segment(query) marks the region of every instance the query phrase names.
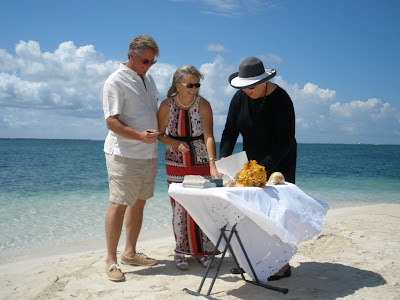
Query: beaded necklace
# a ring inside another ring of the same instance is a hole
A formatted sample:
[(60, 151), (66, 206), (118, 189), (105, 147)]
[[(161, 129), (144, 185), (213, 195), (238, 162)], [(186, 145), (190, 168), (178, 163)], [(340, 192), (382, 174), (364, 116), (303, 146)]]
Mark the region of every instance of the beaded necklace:
[(196, 95), (194, 95), (193, 100), (189, 105), (185, 105), (180, 102), (179, 97), (179, 93), (177, 93), (176, 96), (177, 101), (179, 104), (181, 106), (185, 108), (188, 108), (192, 106), (196, 99)]
[(262, 110), (267, 99), (267, 86), (268, 84), (266, 82), (266, 89), (265, 94), (261, 102), (255, 101), (257, 99), (251, 99), (250, 102), (250, 107), (253, 112), (260, 112)]

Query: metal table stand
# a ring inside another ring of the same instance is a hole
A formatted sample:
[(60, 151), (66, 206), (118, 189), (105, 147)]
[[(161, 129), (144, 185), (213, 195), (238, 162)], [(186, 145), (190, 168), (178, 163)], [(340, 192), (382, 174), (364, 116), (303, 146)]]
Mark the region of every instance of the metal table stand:
[[(240, 272), (242, 279), (249, 283), (268, 289), (280, 292), (284, 294), (288, 293), (288, 288), (281, 288), (261, 283), (258, 278), (255, 272), (247, 254), (243, 245), (236, 229), (236, 223), (231, 230), (227, 229), (227, 225), (220, 229), (221, 233), (219, 237), (212, 254), (211, 260), (206, 270), (200, 285), (197, 292), (191, 291), (185, 288), (184, 291), (190, 294), (198, 296), (206, 296), (208, 299), (212, 289), (221, 267), (223, 261), (228, 249), (234, 260)], [(253, 275), (254, 275), (255, 281), (249, 280), (245, 278), (232, 248), (230, 244), (234, 233), (238, 241), (241, 249), (249, 265)], [(203, 295), (200, 293), (206, 279), (211, 266), (213, 262), (219, 246), (222, 240), (223, 237), (226, 243), (226, 244), (212, 281), (208, 290), (207, 295)], [(226, 236), (225, 232), (227, 232), (230, 231), (229, 237)]]

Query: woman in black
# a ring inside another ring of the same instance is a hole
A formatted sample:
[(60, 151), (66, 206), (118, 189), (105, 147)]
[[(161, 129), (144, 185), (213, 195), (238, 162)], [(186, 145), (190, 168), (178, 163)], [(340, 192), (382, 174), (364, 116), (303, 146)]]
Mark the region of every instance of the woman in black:
[[(275, 172), (281, 172), (288, 182), (295, 183), (295, 176), (297, 149), (297, 145), (295, 137), (295, 115), (292, 101), (287, 93), (279, 86), (268, 81), (276, 75), (276, 71), (272, 69), (264, 69), (262, 61), (254, 57), (248, 57), (239, 65), (239, 72), (232, 74), (229, 78), (230, 85), (239, 89), (232, 99), (221, 141), (219, 154), (221, 158), (231, 155), (239, 134), (243, 136), (243, 149), (246, 153), (249, 160), (255, 160), (266, 169), (268, 176)], [(276, 274), (268, 279), (275, 280), (290, 276), (290, 266), (286, 265)], [(238, 272), (235, 267), (232, 272)]]
[(220, 145), (220, 157), (231, 156), (239, 134), (243, 136), (243, 149), (246, 153), (249, 160), (256, 160), (258, 164), (265, 166), (268, 176), (275, 172), (281, 172), (284, 176), (286, 181), (295, 183), (295, 176), (297, 145), (295, 137), (295, 115), (292, 101), (287, 93), (277, 85), (267, 81), (276, 75), (276, 71), (271, 69), (265, 70), (262, 61), (254, 57), (249, 57), (240, 64), (239, 71), (230, 76), (229, 81), (232, 86), (239, 89), (232, 99)]

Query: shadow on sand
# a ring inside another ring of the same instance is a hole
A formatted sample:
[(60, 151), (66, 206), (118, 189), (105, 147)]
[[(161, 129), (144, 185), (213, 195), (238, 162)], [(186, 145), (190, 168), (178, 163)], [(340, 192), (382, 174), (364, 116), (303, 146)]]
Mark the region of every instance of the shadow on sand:
[[(354, 294), (357, 290), (368, 287), (374, 287), (386, 284), (386, 282), (380, 274), (370, 271), (335, 263), (308, 262), (304, 262), (296, 267), (292, 267), (292, 276), (278, 281), (269, 282), (266, 284), (282, 288), (288, 288), (289, 292), (286, 294), (262, 288), (249, 283), (244, 283), (241, 287), (230, 290), (226, 290), (225, 293), (241, 299), (249, 299), (253, 300), (269, 298), (270, 299), (309, 299), (313, 298), (331, 300)], [(181, 276), (188, 273), (177, 270), (172, 260), (160, 260), (158, 265), (150, 268), (134, 269), (125, 273), (146, 276), (150, 276), (161, 273), (170, 276)], [(228, 259), (227, 263), (223, 263), (214, 287), (217, 286), (220, 280), (227, 282), (235, 282), (242, 281), (240, 275), (231, 275), (230, 270), (234, 265)], [(193, 259), (189, 259), (190, 268), (187, 272), (191, 275), (199, 277), (198, 285), (186, 288), (196, 292), (205, 273), (205, 269)], [(201, 292), (203, 295), (207, 294), (210, 282), (208, 279), (203, 287)], [(216, 293), (214, 288), (209, 298), (218, 297), (221, 291)], [(215, 273), (214, 269), (208, 273), (208, 278), (212, 278)], [(247, 280), (251, 278), (246, 275)], [(183, 282), (182, 290), (185, 287)], [(217, 264), (219, 260), (214, 261)]]
[(243, 299), (250, 299), (247, 295), (255, 288), (259, 290), (256, 297), (251, 297), (251, 299), (264, 299), (268, 296), (268, 299), (321, 299), (332, 300), (354, 294), (357, 290), (368, 287), (376, 287), (387, 283), (380, 274), (370, 271), (356, 268), (340, 264), (332, 263), (308, 262), (303, 262), (297, 267), (292, 269), (292, 276), (281, 280), (267, 283), (275, 286), (289, 289), (288, 294), (284, 295), (278, 292), (267, 290), (250, 284), (246, 284), (236, 290), (227, 291), (227, 294)]
[[(374, 287), (386, 284), (386, 282), (380, 274), (370, 271), (335, 263), (308, 262), (304, 262), (296, 267), (292, 267), (292, 276), (278, 281), (269, 282), (266, 284), (282, 288), (288, 288), (289, 292), (286, 294), (256, 286), (250, 283), (244, 283), (241, 287), (230, 290), (226, 290), (225, 293), (242, 299), (249, 299), (253, 300), (269, 298), (270, 299), (309, 299), (313, 298), (331, 300), (354, 294), (357, 290), (368, 287)], [(187, 288), (193, 291), (197, 291), (205, 271), (197, 261), (193, 259), (188, 259), (190, 266), (189, 271), (185, 272), (178, 270), (175, 266), (173, 261), (169, 260), (160, 260), (158, 265), (149, 268), (137, 269), (133, 267), (132, 271), (125, 272), (125, 274), (132, 274), (144, 276), (151, 276), (157, 274), (164, 274), (168, 276), (181, 276), (187, 274), (199, 277), (198, 285), (189, 287), (184, 286), (184, 281), (181, 289)], [(229, 258), (224, 262), (214, 285), (215, 288), (220, 280), (234, 283), (242, 280), (240, 275), (234, 275), (230, 274), (230, 269), (235, 265)], [(207, 280), (201, 291), (203, 295), (207, 294), (209, 288), (210, 280)], [(221, 291), (216, 293), (214, 288), (209, 298), (218, 297)], [(215, 273), (215, 269), (211, 269), (207, 278), (212, 278)], [(219, 259), (216, 259), (215, 266), (219, 263)], [(246, 275), (247, 280), (251, 278)]]

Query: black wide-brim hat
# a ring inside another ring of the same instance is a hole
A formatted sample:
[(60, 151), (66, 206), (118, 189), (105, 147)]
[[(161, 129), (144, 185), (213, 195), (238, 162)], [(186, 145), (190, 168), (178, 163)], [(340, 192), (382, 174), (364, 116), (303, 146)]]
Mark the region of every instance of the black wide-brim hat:
[(254, 87), (273, 78), (276, 74), (276, 69), (264, 69), (264, 65), (263, 65), (262, 61), (255, 57), (247, 57), (239, 66), (239, 72), (234, 73), (229, 76), (229, 82), (232, 87), (240, 89), (245, 88), (249, 88)]

